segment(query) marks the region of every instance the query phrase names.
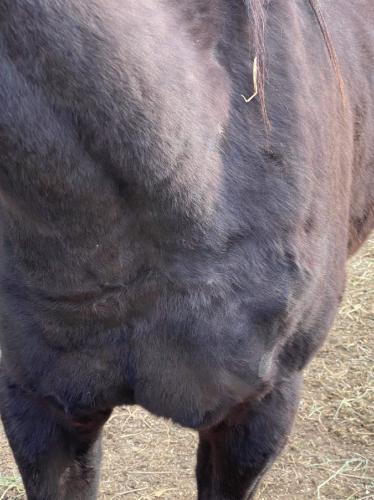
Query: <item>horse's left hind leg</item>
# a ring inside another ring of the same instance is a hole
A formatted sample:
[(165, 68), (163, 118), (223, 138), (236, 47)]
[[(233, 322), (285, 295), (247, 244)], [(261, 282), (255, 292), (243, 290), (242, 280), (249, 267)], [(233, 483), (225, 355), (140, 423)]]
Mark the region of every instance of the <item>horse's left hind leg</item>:
[(301, 382), (301, 376), (299, 373), (283, 381), (258, 403), (250, 402), (235, 409), (226, 420), (211, 430), (200, 432), (200, 441), (198, 451), (196, 474), (198, 486), (198, 500), (252, 500), (261, 479), (285, 445), (297, 411), (300, 396)]
[(0, 377), (0, 408), (4, 427), (24, 482), (28, 500), (94, 500), (97, 496), (101, 456), (101, 430), (111, 411), (97, 412), (87, 416), (73, 419), (55, 413), (39, 399), (26, 393), (18, 385), (11, 383), (3, 373)]

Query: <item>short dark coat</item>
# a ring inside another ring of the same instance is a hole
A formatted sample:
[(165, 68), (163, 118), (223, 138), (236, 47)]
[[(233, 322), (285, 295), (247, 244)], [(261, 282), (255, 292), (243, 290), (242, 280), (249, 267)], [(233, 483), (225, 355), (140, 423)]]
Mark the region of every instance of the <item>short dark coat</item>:
[(343, 293), (346, 259), (361, 245), (374, 225), (374, 70), (374, 6), (369, 2), (324, 0), (321, 4), (340, 65), (345, 91), (345, 112), (336, 77), (318, 21), (307, 0), (271, 0), (266, 7), (266, 110), (271, 127), (265, 124), (258, 97), (247, 104), (243, 98), (253, 94), (253, 35), (244, 4), (238, 0), (94, 0), (2, 0), (0, 7), (0, 144), (1, 247), (1, 336), (2, 364), (7, 380), (60, 413), (75, 419), (134, 402), (159, 415), (204, 432), (230, 417), (233, 407), (256, 404), (308, 364), (327, 335)]

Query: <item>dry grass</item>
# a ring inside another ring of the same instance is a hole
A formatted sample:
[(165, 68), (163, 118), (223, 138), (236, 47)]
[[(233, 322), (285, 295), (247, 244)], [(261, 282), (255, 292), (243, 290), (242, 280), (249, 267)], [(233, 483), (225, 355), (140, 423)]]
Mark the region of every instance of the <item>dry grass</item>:
[(12, 498), (20, 498), (24, 495), (24, 491), (21, 479), (19, 475), (14, 471), (13, 474), (7, 477), (0, 475), (0, 500), (7, 498), (7, 494), (11, 492), (16, 494), (16, 496), (12, 495)]
[[(262, 484), (258, 496), (258, 500), (282, 499), (293, 500), (374, 500), (374, 241), (369, 241), (349, 265), (347, 293), (328, 341), (306, 373), (305, 388), (298, 419), (288, 446)], [(100, 499), (107, 500), (122, 498), (128, 500), (173, 499), (190, 500), (196, 497), (194, 474), (195, 454), (197, 440), (195, 434), (150, 415), (138, 407), (117, 409), (106, 426), (104, 444), (104, 458)], [(0, 432), (0, 500), (19, 498), (25, 499), (17, 474), (12, 476), (16, 469), (3, 433)]]

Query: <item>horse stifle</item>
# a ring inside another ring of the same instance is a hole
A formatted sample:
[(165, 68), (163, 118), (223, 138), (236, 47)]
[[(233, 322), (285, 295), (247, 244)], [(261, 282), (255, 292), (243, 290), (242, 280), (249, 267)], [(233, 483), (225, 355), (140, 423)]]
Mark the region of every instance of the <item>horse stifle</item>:
[(0, 7), (0, 183), (1, 212), (0, 333), (1, 344), (0, 403), (4, 427), (25, 484), (28, 500), (95, 500), (97, 493), (101, 455), (100, 433), (114, 406), (134, 403), (200, 433), (196, 474), (199, 500), (252, 500), (260, 480), (283, 448), (298, 410), (303, 370), (322, 344), (331, 326), (343, 292), (347, 257), (358, 249), (374, 225), (374, 2), (355, 0), (183, 0), (1, 0)]

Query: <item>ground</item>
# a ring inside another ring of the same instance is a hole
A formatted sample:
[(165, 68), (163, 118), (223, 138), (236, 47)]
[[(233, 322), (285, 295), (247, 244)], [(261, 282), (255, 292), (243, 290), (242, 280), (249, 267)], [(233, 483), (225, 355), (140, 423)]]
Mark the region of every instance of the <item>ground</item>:
[[(306, 372), (304, 392), (296, 425), (286, 448), (262, 483), (256, 500), (310, 500), (374, 500), (374, 238), (349, 262), (347, 287), (345, 298), (328, 341)], [(196, 498), (194, 473), (197, 439), (195, 433), (180, 428), (168, 422), (154, 417), (138, 407), (117, 409), (106, 426), (104, 436), (104, 456), (102, 474), (100, 500), (110, 500), (122, 497), (131, 500), (171, 499), (192, 500)], [(26, 499), (18, 472), (2, 429), (0, 427), (0, 500)]]

